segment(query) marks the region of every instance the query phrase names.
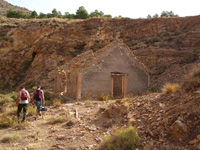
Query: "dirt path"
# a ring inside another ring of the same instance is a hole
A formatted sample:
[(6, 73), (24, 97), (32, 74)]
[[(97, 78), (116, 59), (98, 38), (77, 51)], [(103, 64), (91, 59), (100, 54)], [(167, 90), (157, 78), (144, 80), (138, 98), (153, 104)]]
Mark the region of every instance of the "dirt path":
[[(90, 106), (86, 106), (83, 102), (82, 104), (74, 103), (63, 104), (58, 107), (53, 106), (49, 107), (43, 118), (41, 116), (36, 122), (32, 116), (28, 117), (28, 124), (25, 129), (21, 129), (18, 127), (4, 129), (0, 130), (0, 141), (6, 136), (20, 134), (20, 138), (10, 143), (4, 143), (0, 142), (0, 150), (56, 150), (60, 149), (67, 150), (96, 150), (102, 141), (104, 135), (112, 134), (115, 129), (131, 125), (135, 126), (139, 134), (141, 146), (140, 145), (139, 150), (161, 150), (159, 149), (168, 150), (178, 150), (182, 149), (193, 150), (196, 146), (187, 145), (187, 143), (182, 143), (176, 142), (172, 144), (166, 131), (169, 126), (169, 120), (177, 117), (173, 114), (166, 115), (168, 114), (166, 112), (172, 109), (171, 104), (168, 108), (167, 103), (159, 101), (161, 94), (157, 93), (136, 97), (131, 99), (112, 101), (116, 103), (111, 105), (103, 101), (93, 102)], [(67, 119), (60, 123), (59, 122), (59, 117), (61, 121), (67, 114)], [(52, 118), (56, 118), (57, 122), (52, 123)]]
[[(14, 135), (18, 134), (21, 135), (19, 139), (11, 143), (0, 143), (0, 149), (4, 150), (10, 149), (14, 150), (29, 149), (33, 150), (36, 149), (58, 149), (77, 150), (81, 149), (83, 150), (90, 149), (94, 149), (98, 146), (101, 141), (101, 137), (108, 130), (97, 128), (93, 121), (95, 120), (98, 109), (103, 106), (107, 103), (98, 102), (102, 104), (93, 104), (89, 107), (84, 105), (85, 104), (80, 105), (74, 104), (76, 103), (63, 104), (59, 107), (48, 107), (48, 111), (45, 114), (43, 118), (41, 116), (38, 120), (34, 120), (33, 116), (27, 118), (29, 124), (23, 129), (17, 128), (19, 127), (0, 130), (0, 135), (1, 139), (9, 135)], [(52, 124), (48, 121), (50, 121), (52, 117), (57, 118), (61, 116), (66, 116), (64, 115), (68, 114), (67, 119), (64, 123), (58, 123)]]

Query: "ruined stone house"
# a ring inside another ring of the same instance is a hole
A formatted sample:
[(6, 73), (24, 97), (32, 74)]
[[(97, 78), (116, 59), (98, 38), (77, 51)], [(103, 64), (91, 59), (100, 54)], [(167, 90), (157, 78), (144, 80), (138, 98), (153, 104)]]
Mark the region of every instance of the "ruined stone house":
[(58, 70), (59, 71), (56, 82), (56, 89), (61, 91), (65, 91), (67, 95), (75, 99), (98, 99), (102, 95), (107, 95), (113, 98), (121, 98), (126, 96), (130, 93), (139, 93), (143, 92), (148, 89), (149, 81), (149, 76), (143, 65), (137, 61), (137, 60), (128, 47), (128, 46), (123, 43), (118, 41), (114, 41), (102, 49), (95, 52), (91, 51), (87, 51), (76, 57), (66, 64), (60, 67)]

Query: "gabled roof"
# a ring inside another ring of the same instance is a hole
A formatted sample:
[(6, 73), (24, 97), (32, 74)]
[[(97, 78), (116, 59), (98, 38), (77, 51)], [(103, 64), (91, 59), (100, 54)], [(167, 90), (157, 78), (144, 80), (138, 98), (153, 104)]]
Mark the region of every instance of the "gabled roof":
[(131, 51), (127, 45), (122, 42), (118, 40), (112, 42), (103, 48), (95, 52), (94, 52), (91, 50), (89, 50), (77, 56), (71, 60), (67, 63), (60, 67), (58, 70), (63, 71), (61, 72), (69, 73), (78, 68), (85, 68), (98, 65), (104, 62), (97, 58), (100, 58), (103, 54), (103, 53), (108, 51), (112, 49), (110, 48), (117, 50), (122, 50), (122, 49), (126, 51), (127, 55), (131, 61), (148, 74), (147, 72), (148, 72), (144, 65), (138, 61), (134, 54)]

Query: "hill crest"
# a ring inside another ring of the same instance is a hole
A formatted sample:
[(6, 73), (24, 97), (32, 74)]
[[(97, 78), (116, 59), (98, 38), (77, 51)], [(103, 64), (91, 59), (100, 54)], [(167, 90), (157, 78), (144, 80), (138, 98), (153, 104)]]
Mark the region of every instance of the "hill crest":
[(32, 12), (26, 8), (17, 6), (15, 6), (11, 4), (4, 0), (0, 0), (0, 9), (1, 7), (0, 12), (0, 17), (4, 17), (3, 16), (5, 17), (7, 13), (8, 10), (11, 9), (18, 11), (22, 11), (24, 13), (29, 14)]

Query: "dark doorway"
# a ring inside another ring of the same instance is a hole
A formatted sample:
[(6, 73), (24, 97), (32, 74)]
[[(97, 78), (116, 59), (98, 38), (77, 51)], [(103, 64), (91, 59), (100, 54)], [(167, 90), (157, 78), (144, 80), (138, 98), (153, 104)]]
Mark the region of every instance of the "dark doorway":
[(122, 98), (123, 97), (122, 88), (122, 76), (113, 76), (113, 94), (114, 98)]
[(117, 72), (111, 72), (112, 82), (111, 96), (114, 98), (122, 98), (126, 96), (127, 92), (127, 75), (129, 74)]

